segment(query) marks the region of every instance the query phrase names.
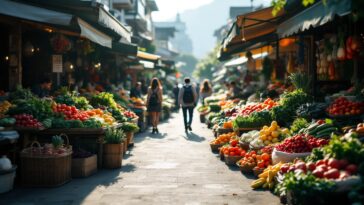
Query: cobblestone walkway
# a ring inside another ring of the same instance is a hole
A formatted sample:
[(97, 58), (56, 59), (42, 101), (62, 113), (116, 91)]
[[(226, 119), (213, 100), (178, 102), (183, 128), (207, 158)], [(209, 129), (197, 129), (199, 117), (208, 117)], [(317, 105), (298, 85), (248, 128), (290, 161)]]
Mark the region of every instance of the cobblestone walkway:
[(85, 179), (75, 179), (62, 187), (49, 189), (39, 189), (17, 188), (11, 192), (0, 196), (0, 205), (74, 205), (78, 204), (97, 205), (119, 205), (139, 204), (143, 205), (156, 204), (216, 204), (264, 205), (273, 205), (280, 204), (279, 199), (267, 191), (252, 191), (249, 185), (252, 180), (241, 174), (237, 169), (226, 166), (215, 154), (211, 153), (208, 142), (213, 138), (211, 131), (203, 124), (199, 123), (197, 113), (194, 121), (193, 132), (187, 135), (184, 132), (181, 114), (174, 114), (170, 120), (161, 124), (160, 128), (161, 134), (157, 135), (152, 135), (148, 132), (138, 135), (135, 140), (135, 147), (124, 157), (122, 170), (101, 170), (97, 174)]

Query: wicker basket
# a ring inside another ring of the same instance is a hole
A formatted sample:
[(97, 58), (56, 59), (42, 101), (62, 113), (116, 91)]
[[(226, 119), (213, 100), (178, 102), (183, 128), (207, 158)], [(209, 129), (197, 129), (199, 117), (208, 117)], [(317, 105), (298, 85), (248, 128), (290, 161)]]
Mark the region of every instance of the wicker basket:
[(225, 162), (227, 165), (236, 165), (237, 161), (238, 161), (243, 157), (239, 156), (230, 156), (226, 155), (224, 156)]
[(253, 173), (253, 168), (255, 167), (244, 165), (243, 166), (241, 165), (237, 162), (236, 164), (239, 168), (242, 173), (248, 174)]
[[(71, 180), (72, 150), (69, 148), (67, 148), (65, 153), (56, 155), (42, 155), (38, 153), (41, 151), (41, 147), (38, 141), (34, 141), (29, 148), (24, 149), (20, 154), (21, 162), (21, 170), (20, 168), (21, 181), (24, 186), (41, 187), (53, 187), (62, 185), (66, 183)], [(67, 140), (67, 147), (69, 147), (68, 137), (64, 134), (61, 136), (65, 136)], [(38, 145), (38, 148), (35, 148), (34, 145)]]
[(262, 173), (264, 173), (262, 172), (266, 169), (264, 168), (253, 168), (253, 170), (254, 176), (258, 178), (258, 176)]
[(219, 148), (223, 146), (222, 144), (216, 144), (218, 145), (214, 144), (210, 144), (211, 150), (211, 151), (215, 153), (219, 152)]

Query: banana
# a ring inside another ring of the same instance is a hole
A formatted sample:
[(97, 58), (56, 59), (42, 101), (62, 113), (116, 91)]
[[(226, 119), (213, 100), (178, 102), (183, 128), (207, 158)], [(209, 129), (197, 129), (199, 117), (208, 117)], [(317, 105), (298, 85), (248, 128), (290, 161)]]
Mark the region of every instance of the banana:
[(254, 189), (260, 188), (262, 185), (266, 183), (266, 180), (264, 178), (260, 178), (256, 180), (255, 180), (251, 183), (251, 187)]

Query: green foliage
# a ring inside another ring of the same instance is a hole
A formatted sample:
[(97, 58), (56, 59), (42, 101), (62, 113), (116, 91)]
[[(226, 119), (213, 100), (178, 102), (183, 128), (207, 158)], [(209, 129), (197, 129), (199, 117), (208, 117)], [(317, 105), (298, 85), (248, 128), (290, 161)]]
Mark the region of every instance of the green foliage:
[(265, 125), (269, 125), (271, 122), (272, 121), (270, 113), (267, 111), (262, 111), (260, 112), (255, 112), (248, 116), (242, 117), (244, 116), (239, 116), (234, 120), (233, 121), (233, 125), (234, 129), (243, 128), (257, 128), (262, 127)]
[(203, 79), (203, 78), (212, 79), (212, 75), (213, 73), (212, 68), (217, 67), (215, 66), (219, 64), (218, 58), (217, 60), (217, 53), (219, 52), (220, 46), (218, 45), (216, 45), (214, 49), (204, 58), (200, 60), (197, 64), (196, 69), (193, 74), (196, 77)]
[(121, 129), (125, 132), (134, 132), (134, 133), (139, 131), (139, 126), (138, 128), (137, 124), (128, 122), (123, 122), (125, 123), (122, 123)]
[(306, 93), (310, 93), (311, 89), (311, 79), (308, 75), (308, 74), (303, 73), (300, 72), (296, 73), (292, 73), (289, 77), (290, 80), (295, 87), (296, 89), (300, 89), (304, 92)]
[(297, 134), (301, 129), (308, 127), (309, 124), (306, 119), (302, 118), (296, 118), (293, 122), (290, 128), (290, 129), (293, 134)]
[(52, 144), (54, 147), (55, 148), (59, 148), (63, 146), (64, 142), (63, 138), (60, 136), (56, 135), (52, 137)]
[(302, 173), (289, 172), (283, 176), (283, 181), (276, 186), (275, 193), (279, 195), (285, 195), (289, 193), (292, 195), (291, 199), (295, 201), (291, 203), (293, 204), (299, 205), (303, 204), (307, 204), (308, 200), (315, 200), (315, 204), (324, 204), (325, 200), (325, 196), (331, 194), (335, 187), (335, 182), (322, 179), (316, 177), (310, 173), (306, 174)]
[(114, 99), (114, 95), (110, 93), (104, 92), (98, 94), (93, 96), (91, 99), (91, 104), (95, 107), (101, 107), (99, 106), (109, 107), (115, 109), (117, 109), (117, 104)]
[(19, 86), (18, 86), (15, 91), (11, 92), (10, 92), (9, 96), (9, 100), (12, 102), (16, 102), (15, 103), (19, 100), (26, 100), (33, 99), (34, 97), (34, 96), (30, 90), (31, 89), (25, 89)]
[[(287, 2), (287, 0), (272, 0), (271, 3), (272, 7), (273, 5), (273, 10), (272, 12), (273, 16), (276, 16), (277, 13), (284, 8), (284, 7)], [(310, 5), (315, 3), (317, 1), (315, 0), (302, 0), (302, 5), (304, 5), (306, 7)], [(326, 4), (326, 2), (327, 0), (322, 1)]]
[(105, 136), (105, 142), (108, 144), (120, 144), (123, 140), (125, 138), (125, 134), (122, 129), (112, 128), (110, 127), (106, 129)]
[(309, 161), (316, 161), (325, 158), (346, 159), (352, 163), (357, 164), (364, 161), (364, 147), (363, 145), (354, 133), (349, 133), (342, 137), (334, 136), (333, 136), (328, 145), (320, 148), (315, 148), (312, 153), (307, 159)]
[(87, 120), (83, 122), (84, 127), (87, 128), (100, 128), (102, 127), (102, 123), (99, 121), (93, 118), (91, 118), (87, 119)]
[(46, 99), (32, 98), (30, 98), (26, 100), (17, 100), (17, 104), (9, 109), (7, 113), (10, 115), (23, 114), (30, 114), (34, 116), (37, 119), (41, 121), (52, 116), (53, 114), (51, 107), (51, 101)]

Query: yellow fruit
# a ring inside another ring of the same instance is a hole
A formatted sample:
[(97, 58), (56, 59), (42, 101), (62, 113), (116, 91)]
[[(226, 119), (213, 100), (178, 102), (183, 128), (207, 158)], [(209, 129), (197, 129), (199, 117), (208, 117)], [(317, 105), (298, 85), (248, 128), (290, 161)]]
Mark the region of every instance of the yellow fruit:
[(273, 131), (271, 134), (272, 137), (277, 138), (279, 136), (279, 132), (277, 131)]
[(277, 129), (277, 125), (270, 125), (272, 126), (268, 129), (271, 131), (276, 131)]
[(264, 141), (265, 140), (267, 139), (267, 136), (264, 134), (260, 136), (260, 139)]
[(266, 124), (265, 127), (264, 125), (262, 130), (267, 130), (269, 128)]
[(267, 140), (265, 140), (264, 143), (265, 145), (269, 145), (271, 142)]
[(271, 141), (272, 140), (272, 136), (270, 134), (267, 138), (267, 140)]
[(271, 126), (273, 126), (277, 127), (278, 125), (279, 124), (275, 121), (272, 121), (271, 124)]
[(278, 138), (273, 138), (272, 141), (274, 143), (278, 142), (279, 141)]
[(291, 133), (290, 132), (287, 128), (283, 128), (285, 129), (282, 129), (282, 133), (287, 134)]

